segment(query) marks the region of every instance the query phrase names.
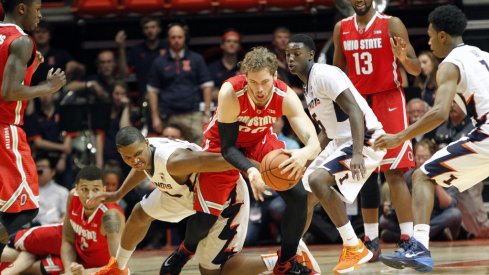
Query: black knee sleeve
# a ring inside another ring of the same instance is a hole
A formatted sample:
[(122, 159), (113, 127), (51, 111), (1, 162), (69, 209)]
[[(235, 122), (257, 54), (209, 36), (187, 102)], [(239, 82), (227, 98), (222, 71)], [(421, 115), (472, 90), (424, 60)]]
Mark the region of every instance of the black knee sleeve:
[(307, 217), (307, 192), (304, 188), (301, 180), (295, 187), (289, 190), (278, 192), (285, 202), (286, 206), (282, 223), (282, 233), (281, 256), (279, 260), (283, 262), (289, 259), (296, 254), (297, 248), (304, 229)]
[(197, 248), (199, 242), (207, 236), (211, 228), (216, 222), (218, 217), (207, 213), (198, 212), (193, 215), (188, 219), (184, 243), (185, 248), (191, 252), (195, 252)]
[(365, 183), (360, 192), (361, 198), (361, 207), (364, 208), (370, 209), (375, 208), (379, 208), (380, 204), (380, 190), (378, 180), (379, 173), (372, 173)]

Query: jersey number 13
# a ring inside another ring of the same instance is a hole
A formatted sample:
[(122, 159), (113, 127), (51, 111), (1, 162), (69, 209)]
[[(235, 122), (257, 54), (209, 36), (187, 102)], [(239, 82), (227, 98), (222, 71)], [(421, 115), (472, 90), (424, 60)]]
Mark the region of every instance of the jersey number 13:
[(353, 54), (353, 56), (355, 60), (355, 66), (356, 74), (359, 75), (367, 75), (372, 73), (373, 71), (372, 61), (372, 57), (371, 53), (367, 52), (358, 53), (358, 52)]

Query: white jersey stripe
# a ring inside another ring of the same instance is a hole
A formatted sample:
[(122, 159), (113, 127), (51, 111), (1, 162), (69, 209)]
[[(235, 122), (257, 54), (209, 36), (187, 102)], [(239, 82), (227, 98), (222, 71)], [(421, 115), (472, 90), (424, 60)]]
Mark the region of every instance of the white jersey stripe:
[(15, 117), (14, 124), (18, 125), (20, 123), (21, 117), (22, 101), (18, 100), (16, 104), (15, 113)]

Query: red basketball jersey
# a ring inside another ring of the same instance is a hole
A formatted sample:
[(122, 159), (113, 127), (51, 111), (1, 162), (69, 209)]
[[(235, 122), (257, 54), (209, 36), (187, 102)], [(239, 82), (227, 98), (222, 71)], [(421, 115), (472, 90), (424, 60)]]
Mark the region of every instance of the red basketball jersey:
[[(238, 75), (225, 80), (232, 85), (239, 101), (240, 107), (240, 113), (238, 118), (239, 124), (239, 132), (236, 144), (240, 147), (245, 147), (261, 142), (263, 138), (277, 119), (282, 116), (282, 103), (287, 91), (287, 85), (280, 80), (274, 81), (273, 94), (269, 101), (265, 106), (261, 108), (255, 105), (248, 94), (247, 78), (243, 75)], [(204, 133), (204, 140), (219, 140), (217, 114), (214, 115)]]
[[(27, 35), (20, 27), (14, 24), (10, 24), (0, 23), (0, 86), (1, 88), (6, 63), (9, 55), (9, 49), (12, 42), (19, 37)], [(23, 125), (23, 116), (28, 100), (20, 101), (5, 101), (0, 92), (0, 113), (2, 114), (0, 117), (0, 123), (10, 125)], [(34, 72), (34, 68), (33, 61), (36, 56), (36, 45), (33, 39), (31, 38), (34, 45), (32, 55), (24, 80), (24, 85), (30, 85), (31, 79)]]
[(100, 204), (98, 208), (94, 211), (90, 217), (86, 218), (84, 216), (84, 208), (77, 194), (75, 193), (68, 210), (70, 221), (76, 236), (75, 241), (75, 246), (78, 256), (85, 268), (101, 267), (107, 264), (110, 258), (110, 254), (106, 237), (101, 234), (102, 220), (103, 214), (110, 209), (114, 208), (122, 212), (119, 206), (115, 203)]
[(390, 16), (377, 13), (367, 25), (365, 28), (359, 28), (357, 24), (355, 15), (342, 20), (340, 27), (340, 41), (342, 49), (346, 57), (346, 61), (348, 70), (348, 76), (354, 85), (361, 94), (371, 94), (399, 88), (402, 83), (398, 62), (392, 51), (390, 42), (389, 25)]

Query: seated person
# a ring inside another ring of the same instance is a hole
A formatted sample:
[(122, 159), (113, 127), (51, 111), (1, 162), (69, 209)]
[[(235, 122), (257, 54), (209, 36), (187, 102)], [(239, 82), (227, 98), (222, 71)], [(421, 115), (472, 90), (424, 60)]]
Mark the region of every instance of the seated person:
[(108, 263), (111, 256), (115, 256), (122, 232), (124, 227), (125, 219), (119, 206), (114, 203), (98, 204), (92, 207), (87, 206), (87, 200), (100, 192), (106, 191), (103, 183), (101, 170), (92, 166), (87, 166), (78, 173), (75, 181), (76, 187), (70, 194), (68, 200), (66, 214), (63, 225), (51, 226), (42, 226), (20, 231), (12, 235), (9, 244), (2, 254), (2, 262), (13, 262), (10, 266), (3, 270), (1, 274), (16, 274), (26, 271), (42, 274), (86, 274), (97, 270)]

